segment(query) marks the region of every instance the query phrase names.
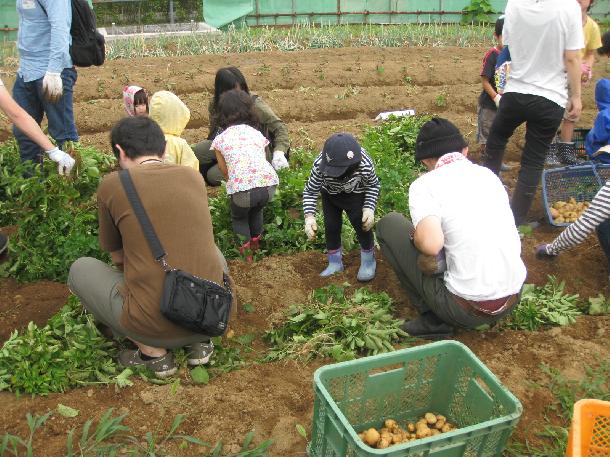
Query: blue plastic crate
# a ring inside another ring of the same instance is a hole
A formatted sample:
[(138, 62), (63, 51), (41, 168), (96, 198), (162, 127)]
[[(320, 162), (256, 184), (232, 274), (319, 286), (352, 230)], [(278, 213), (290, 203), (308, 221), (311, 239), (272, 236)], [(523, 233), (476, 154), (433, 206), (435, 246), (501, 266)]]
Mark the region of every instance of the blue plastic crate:
[[(542, 188), (544, 205), (548, 220), (551, 225), (562, 227), (570, 225), (568, 222), (558, 223), (554, 221), (550, 213), (550, 209), (555, 202), (562, 201), (567, 201), (572, 197), (578, 202), (586, 201), (590, 202), (605, 182), (606, 179), (610, 179), (610, 166), (600, 165), (596, 165), (592, 163), (588, 163), (583, 165), (575, 165), (558, 168), (544, 169), (542, 176)], [(605, 174), (608, 178), (602, 178)]]

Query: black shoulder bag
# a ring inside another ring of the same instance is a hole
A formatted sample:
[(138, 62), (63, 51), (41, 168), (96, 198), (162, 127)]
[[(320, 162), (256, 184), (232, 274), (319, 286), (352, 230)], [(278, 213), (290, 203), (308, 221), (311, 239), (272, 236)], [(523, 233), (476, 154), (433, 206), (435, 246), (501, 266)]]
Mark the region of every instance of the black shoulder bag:
[(165, 271), (165, 278), (160, 308), (163, 315), (169, 320), (186, 329), (209, 336), (219, 336), (224, 334), (228, 326), (232, 301), (232, 294), (227, 275), (223, 273), (224, 287), (214, 282), (197, 277), (181, 270), (170, 267), (166, 260), (166, 254), (142, 205), (128, 170), (120, 170), (119, 175), (127, 196), (150, 247), (153, 256)]

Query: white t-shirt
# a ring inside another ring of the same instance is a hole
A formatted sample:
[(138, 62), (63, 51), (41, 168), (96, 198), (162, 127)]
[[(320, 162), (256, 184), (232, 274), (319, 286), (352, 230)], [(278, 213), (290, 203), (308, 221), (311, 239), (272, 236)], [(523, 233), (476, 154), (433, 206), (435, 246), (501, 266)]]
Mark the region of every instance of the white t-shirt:
[(567, 88), (567, 75), (564, 62), (564, 51), (584, 49), (584, 41), (580, 6), (576, 0), (509, 0), (506, 9), (502, 39), (504, 45), (509, 47), (511, 58), (511, 74), (504, 91), (543, 96), (563, 107), (567, 104), (568, 95)]
[(526, 268), (521, 258), (521, 242), (510, 207), (507, 193), (499, 179), (489, 169), (473, 164), (467, 160), (461, 160), (440, 167), (421, 176), (412, 183), (409, 190), (409, 206), (414, 227), (426, 216), (436, 216), (440, 218), (445, 240), (444, 246), (447, 266), (444, 278), (447, 289), (454, 294), (469, 300), (482, 301), (505, 297), (517, 293), (526, 279)]

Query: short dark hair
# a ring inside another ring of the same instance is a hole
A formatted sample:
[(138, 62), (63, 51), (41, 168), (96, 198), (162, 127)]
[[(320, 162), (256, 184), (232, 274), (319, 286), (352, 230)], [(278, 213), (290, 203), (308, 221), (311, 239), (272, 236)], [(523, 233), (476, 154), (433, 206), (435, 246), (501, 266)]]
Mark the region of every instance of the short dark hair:
[(141, 116), (126, 117), (117, 122), (112, 129), (110, 135), (111, 145), (114, 154), (118, 161), (119, 155), (119, 151), (116, 145), (119, 144), (127, 156), (131, 159), (148, 155), (156, 155), (160, 158), (164, 153), (166, 142), (164, 134), (159, 125), (152, 118)]
[(234, 89), (225, 92), (221, 95), (218, 106), (218, 126), (224, 129), (233, 125), (246, 124), (258, 129), (259, 125), (259, 120), (254, 108), (254, 102), (251, 95), (239, 89)]
[(135, 93), (133, 99), (133, 103), (134, 107), (138, 105), (146, 105), (146, 111), (149, 112), (149, 108), (148, 95), (144, 89), (141, 89)]
[(212, 111), (217, 113), (220, 96), (226, 92), (238, 88), (249, 94), (250, 92), (245, 77), (237, 67), (231, 66), (219, 69), (216, 74), (215, 79), (214, 93), (212, 105)]
[(495, 25), (494, 34), (498, 37), (502, 36), (504, 23), (504, 17), (501, 17), (497, 19)]

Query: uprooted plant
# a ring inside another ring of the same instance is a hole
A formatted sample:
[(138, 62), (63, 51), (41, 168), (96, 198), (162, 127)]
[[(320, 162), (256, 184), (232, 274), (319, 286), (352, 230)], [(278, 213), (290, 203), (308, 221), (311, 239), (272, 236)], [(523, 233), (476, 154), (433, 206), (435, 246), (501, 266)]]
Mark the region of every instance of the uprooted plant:
[(345, 294), (345, 289), (340, 286), (333, 285), (314, 290), (308, 302), (304, 304), (291, 306), (278, 317), (264, 337), (273, 345), (265, 360), (276, 360), (291, 358), (305, 361), (318, 357), (330, 357), (338, 361), (354, 359), (360, 354), (371, 355), (395, 350), (393, 345), (408, 334), (400, 329), (402, 321), (392, 317), (392, 300), (386, 293), (374, 293), (365, 288), (357, 289), (349, 298)]

